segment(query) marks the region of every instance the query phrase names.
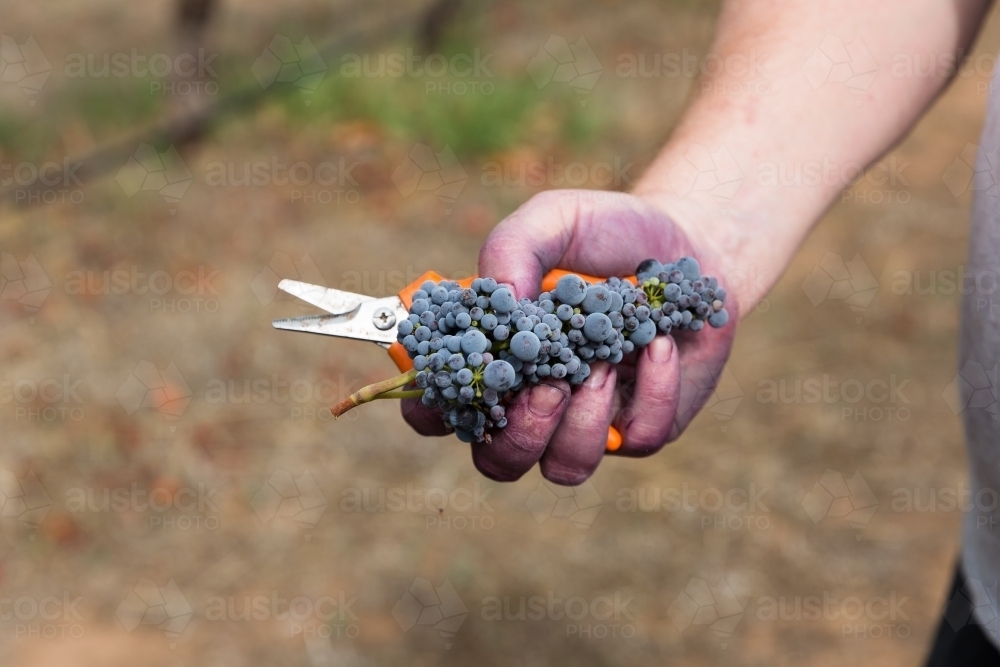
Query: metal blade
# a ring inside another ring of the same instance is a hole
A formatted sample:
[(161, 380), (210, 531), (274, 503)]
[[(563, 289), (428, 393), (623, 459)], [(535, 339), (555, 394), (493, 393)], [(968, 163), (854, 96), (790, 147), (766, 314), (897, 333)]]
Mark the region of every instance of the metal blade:
[(345, 315), (320, 315), (281, 319), (277, 319), (272, 322), (273, 327), (278, 329), (334, 336), (374, 342), (386, 348), (396, 340), (396, 324), (408, 316), (408, 312), (398, 297), (389, 297), (378, 299), (369, 297), (359, 305), (356, 312)]
[(311, 284), (289, 279), (284, 279), (278, 284), (278, 288), (304, 301), (335, 315), (347, 315), (355, 311), (362, 303), (374, 301), (373, 297)]

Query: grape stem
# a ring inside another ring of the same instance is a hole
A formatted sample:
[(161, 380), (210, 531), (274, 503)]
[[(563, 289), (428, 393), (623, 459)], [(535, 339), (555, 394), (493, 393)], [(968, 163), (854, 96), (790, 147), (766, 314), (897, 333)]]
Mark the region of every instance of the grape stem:
[(394, 399), (421, 398), (424, 394), (424, 389), (416, 389), (408, 390), (404, 389), (402, 390), (398, 390), (388, 391), (378, 395), (376, 399)]
[(410, 371), (384, 381), (372, 384), (364, 387), (336, 405), (331, 409), (333, 416), (337, 418), (353, 408), (380, 398), (401, 398), (416, 397), (423, 394), (423, 390), (403, 391), (394, 391), (413, 381), (419, 372), (412, 368)]

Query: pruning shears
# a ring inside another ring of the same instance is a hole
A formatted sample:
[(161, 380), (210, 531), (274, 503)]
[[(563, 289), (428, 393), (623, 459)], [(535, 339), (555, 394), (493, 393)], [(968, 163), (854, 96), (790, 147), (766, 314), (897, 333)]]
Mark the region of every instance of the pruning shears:
[[(273, 320), (272, 326), (277, 329), (333, 336), (371, 342), (384, 347), (401, 373), (412, 369), (412, 361), (404, 347), (397, 341), (396, 326), (398, 322), (408, 317), (413, 295), (424, 281), (440, 282), (446, 278), (430, 270), (401, 290), (397, 295), (379, 298), (284, 278), (278, 285), (279, 289), (323, 310), (327, 313)], [(584, 275), (555, 268), (544, 277), (542, 291), (552, 291), (561, 277), (569, 273), (575, 273), (589, 283), (602, 282), (602, 278)], [(606, 447), (608, 451), (615, 451), (622, 445), (622, 439), (617, 429), (610, 425)], [(474, 276), (456, 282), (463, 287), (470, 287)]]

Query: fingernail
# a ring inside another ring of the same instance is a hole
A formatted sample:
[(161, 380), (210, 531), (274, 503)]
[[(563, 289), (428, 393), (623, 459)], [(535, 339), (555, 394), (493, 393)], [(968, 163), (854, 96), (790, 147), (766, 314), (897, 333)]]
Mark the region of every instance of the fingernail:
[(669, 361), (673, 353), (675, 345), (672, 340), (665, 336), (657, 336), (650, 344), (647, 349), (647, 353), (651, 361), (658, 363), (663, 363)]
[(529, 407), (531, 412), (535, 415), (541, 417), (547, 417), (553, 414), (562, 404), (566, 397), (564, 393), (557, 388), (546, 385), (537, 385), (531, 392)]
[(599, 362), (591, 365), (591, 373), (585, 382), (588, 388), (598, 390), (604, 386), (611, 372), (611, 365), (603, 362)]

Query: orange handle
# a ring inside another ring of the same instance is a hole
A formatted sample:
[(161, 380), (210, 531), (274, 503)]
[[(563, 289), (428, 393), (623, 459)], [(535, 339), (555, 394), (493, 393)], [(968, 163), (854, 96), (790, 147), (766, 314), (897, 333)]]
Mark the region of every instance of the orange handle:
[[(432, 271), (428, 271), (398, 293), (399, 298), (408, 309), (412, 303), (413, 295), (424, 281), (440, 282), (446, 278)], [(406, 372), (413, 368), (412, 361), (404, 347), (399, 342), (391, 343), (388, 354), (401, 372)], [(542, 291), (552, 291), (559, 279), (566, 275), (574, 272), (558, 269), (553, 269), (544, 278), (542, 284)], [(621, 435), (615, 427), (609, 426), (606, 451), (616, 451), (621, 447), (622, 441)], [(454, 281), (464, 288), (469, 287), (476, 276)], [(576, 273), (587, 282), (592, 283), (600, 282), (605, 279)], [(635, 282), (635, 276), (630, 277)]]

